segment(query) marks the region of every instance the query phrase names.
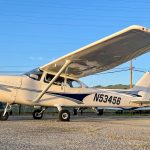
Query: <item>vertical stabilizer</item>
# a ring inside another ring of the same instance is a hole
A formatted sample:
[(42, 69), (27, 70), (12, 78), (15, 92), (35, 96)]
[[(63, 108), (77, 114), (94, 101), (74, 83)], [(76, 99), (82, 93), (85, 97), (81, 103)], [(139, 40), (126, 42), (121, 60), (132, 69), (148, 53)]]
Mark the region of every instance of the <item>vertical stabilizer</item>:
[(146, 72), (143, 76), (136, 84), (133, 88), (132, 90), (134, 91), (138, 91), (138, 94), (141, 95), (143, 100), (150, 100), (150, 72)]

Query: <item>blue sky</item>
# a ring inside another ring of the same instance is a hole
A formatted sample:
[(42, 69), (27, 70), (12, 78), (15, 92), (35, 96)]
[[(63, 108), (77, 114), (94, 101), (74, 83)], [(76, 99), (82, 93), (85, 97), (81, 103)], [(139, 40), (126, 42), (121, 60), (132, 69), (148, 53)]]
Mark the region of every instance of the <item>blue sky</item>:
[[(102, 38), (130, 25), (137, 24), (150, 27), (150, 0), (138, 0), (134, 1), (128, 0), (88, 0), (52, 0), (27, 0), (23, 1), (19, 0), (0, 0), (0, 57), (1, 55), (0, 64), (1, 68), (0, 71), (27, 71), (38, 66), (40, 66), (48, 62), (75, 50), (90, 43)], [(104, 85), (123, 83), (124, 84), (129, 84), (129, 71), (122, 72), (96, 75), (81, 79), (90, 86), (99, 84)], [(150, 52), (133, 61), (133, 66), (141, 70), (150, 70)], [(139, 72), (134, 72), (133, 76), (134, 78), (134, 84), (143, 74)], [(129, 67), (129, 62), (118, 67), (119, 69)]]

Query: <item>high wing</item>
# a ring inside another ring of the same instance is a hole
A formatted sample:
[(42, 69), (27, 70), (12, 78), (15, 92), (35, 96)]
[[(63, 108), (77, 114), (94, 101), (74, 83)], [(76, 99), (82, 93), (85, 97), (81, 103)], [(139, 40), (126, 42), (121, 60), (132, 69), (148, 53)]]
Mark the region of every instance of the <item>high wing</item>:
[(73, 52), (43, 66), (39, 69), (49, 72), (52, 72), (57, 73), (65, 62), (66, 60), (70, 60), (72, 62), (69, 66), (66, 73), (67, 75), (72, 77), (79, 78), (83, 77), (111, 69), (134, 58), (143, 54), (149, 51), (150, 49), (150, 29), (148, 29), (144, 27), (136, 25), (133, 25), (107, 37), (104, 38), (84, 47), (77, 50)]

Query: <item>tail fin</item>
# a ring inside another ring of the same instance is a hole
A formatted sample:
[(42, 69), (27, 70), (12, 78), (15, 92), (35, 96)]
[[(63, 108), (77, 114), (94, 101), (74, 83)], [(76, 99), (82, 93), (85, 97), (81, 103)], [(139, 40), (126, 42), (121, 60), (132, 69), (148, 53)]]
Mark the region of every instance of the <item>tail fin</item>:
[(143, 76), (136, 84), (132, 90), (134, 91), (138, 91), (138, 94), (141, 95), (143, 100), (150, 100), (150, 72), (146, 72)]

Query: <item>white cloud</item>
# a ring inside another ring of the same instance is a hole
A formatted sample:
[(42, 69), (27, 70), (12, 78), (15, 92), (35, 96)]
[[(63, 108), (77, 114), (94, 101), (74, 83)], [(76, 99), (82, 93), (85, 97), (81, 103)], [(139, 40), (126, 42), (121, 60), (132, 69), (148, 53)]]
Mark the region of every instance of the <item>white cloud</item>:
[(40, 61), (44, 59), (44, 58), (40, 56), (39, 57), (35, 57), (31, 56), (28, 58), (33, 61), (37, 61), (36, 60)]

